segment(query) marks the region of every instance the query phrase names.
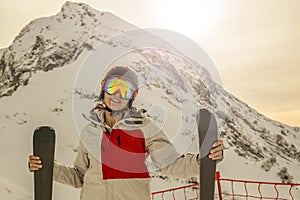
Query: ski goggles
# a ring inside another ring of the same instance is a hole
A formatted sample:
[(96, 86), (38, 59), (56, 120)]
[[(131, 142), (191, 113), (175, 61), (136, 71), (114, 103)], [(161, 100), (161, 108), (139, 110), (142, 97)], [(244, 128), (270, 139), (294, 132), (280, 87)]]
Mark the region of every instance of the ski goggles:
[(105, 82), (103, 89), (105, 92), (111, 95), (112, 95), (118, 92), (121, 96), (121, 98), (126, 99), (128, 100), (132, 98), (133, 94), (136, 89), (135, 87), (130, 81), (124, 80), (119, 77), (110, 77), (106, 79)]

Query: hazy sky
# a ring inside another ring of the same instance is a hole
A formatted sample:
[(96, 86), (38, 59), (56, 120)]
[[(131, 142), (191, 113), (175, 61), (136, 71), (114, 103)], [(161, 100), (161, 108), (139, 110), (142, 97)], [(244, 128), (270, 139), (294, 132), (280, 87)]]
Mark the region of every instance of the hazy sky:
[[(293, 126), (300, 126), (300, 17), (300, 0), (294, 0), (184, 0), (90, 0), (77, 1), (84, 2), (101, 11), (109, 11), (128, 21), (140, 27), (163, 28), (173, 30), (186, 35), (195, 41), (205, 50), (215, 63), (221, 77), (226, 90), (267, 116)], [(2, 0), (0, 10), (0, 47), (7, 47), (22, 28), (32, 20), (39, 17), (53, 15), (59, 11), (65, 0)]]

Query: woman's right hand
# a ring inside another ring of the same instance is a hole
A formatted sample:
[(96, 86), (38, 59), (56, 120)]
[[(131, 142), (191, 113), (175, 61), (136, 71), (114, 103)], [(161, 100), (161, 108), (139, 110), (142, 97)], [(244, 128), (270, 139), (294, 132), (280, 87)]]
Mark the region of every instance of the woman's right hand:
[(28, 162), (29, 170), (32, 171), (36, 171), (40, 169), (41, 167), (42, 169), (42, 163), (39, 157), (38, 156), (30, 155), (29, 158)]

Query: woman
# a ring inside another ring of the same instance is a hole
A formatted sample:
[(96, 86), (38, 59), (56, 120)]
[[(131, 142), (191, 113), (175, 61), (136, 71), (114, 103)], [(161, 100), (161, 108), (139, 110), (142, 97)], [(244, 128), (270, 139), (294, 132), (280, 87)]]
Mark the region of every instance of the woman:
[[(143, 110), (139, 110), (133, 107), (132, 104), (138, 93), (138, 77), (135, 71), (129, 67), (117, 66), (108, 71), (101, 83), (102, 88), (100, 96), (100, 103), (90, 112), (89, 116), (84, 117), (90, 122), (84, 127), (80, 136), (80, 142), (76, 159), (73, 167), (65, 166), (55, 162), (54, 167), (54, 179), (55, 181), (81, 188), (81, 200), (99, 199), (116, 200), (151, 200), (150, 177), (145, 161), (149, 155), (153, 161), (164, 175), (180, 178), (186, 178), (197, 176), (199, 172), (199, 159), (197, 154), (192, 154), (180, 155), (176, 150), (162, 130), (155, 125), (146, 115)], [(214, 144), (209, 157), (214, 160), (219, 160), (223, 158), (223, 148), (222, 141), (220, 140)], [(43, 167), (39, 157), (31, 155), (29, 158), (30, 171), (38, 170)]]

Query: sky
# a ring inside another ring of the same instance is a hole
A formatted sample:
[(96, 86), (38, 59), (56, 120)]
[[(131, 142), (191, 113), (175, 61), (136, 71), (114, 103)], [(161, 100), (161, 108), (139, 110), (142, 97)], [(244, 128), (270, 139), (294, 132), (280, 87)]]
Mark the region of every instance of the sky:
[[(206, 0), (127, 0), (83, 0), (78, 2), (83, 2), (100, 11), (108, 11), (141, 28), (162, 28), (172, 30), (185, 35), (195, 41), (204, 49), (213, 61), (221, 77), (224, 88), (238, 98), (268, 117), (292, 126), (300, 126), (300, 86), (299, 82), (300, 70), (300, 1), (296, 0)], [(0, 10), (0, 48), (8, 47), (22, 28), (32, 20), (41, 17), (46, 17), (58, 13), (65, 0), (29, 0), (25, 1), (13, 0), (2, 0)]]

